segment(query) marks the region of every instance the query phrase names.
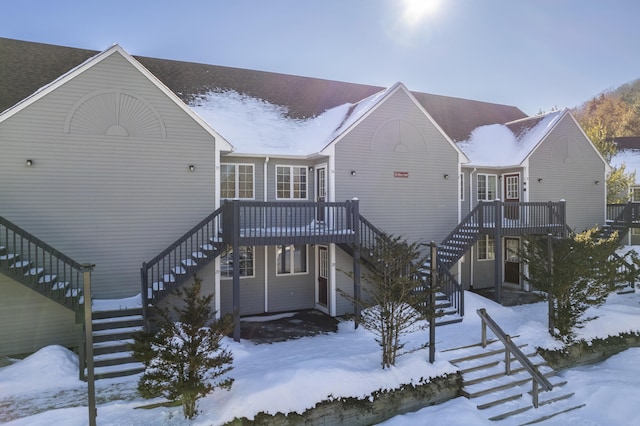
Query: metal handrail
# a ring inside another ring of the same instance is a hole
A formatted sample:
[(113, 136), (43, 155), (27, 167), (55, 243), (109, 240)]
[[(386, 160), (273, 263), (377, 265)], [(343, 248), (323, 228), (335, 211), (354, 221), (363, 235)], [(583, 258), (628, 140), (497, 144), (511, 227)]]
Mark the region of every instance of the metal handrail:
[(499, 326), (489, 315), (483, 307), (476, 311), (482, 320), (482, 348), (486, 347), (487, 343), (486, 330), (487, 326), (491, 329), (496, 336), (505, 346), (505, 371), (507, 375), (511, 375), (510, 363), (511, 353), (518, 360), (523, 367), (532, 377), (533, 387), (532, 397), (534, 407), (538, 409), (538, 386), (542, 387), (543, 390), (548, 391), (553, 390), (553, 385), (539, 372), (537, 368), (517, 346), (512, 342), (511, 337), (504, 332)]

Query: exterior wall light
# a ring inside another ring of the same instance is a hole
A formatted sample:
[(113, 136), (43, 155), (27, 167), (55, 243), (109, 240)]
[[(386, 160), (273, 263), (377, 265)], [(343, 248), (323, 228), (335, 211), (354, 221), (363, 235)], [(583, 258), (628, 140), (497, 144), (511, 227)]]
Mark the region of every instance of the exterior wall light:
[(594, 184), (595, 182), (595, 185), (599, 185), (600, 183), (600, 181), (599, 180), (595, 180)]
[(188, 169), (190, 172), (194, 172), (195, 170), (195, 165), (192, 164), (188, 166)]
[(448, 179), (449, 177), (449, 175), (448, 174), (444, 174), (443, 177), (444, 179)]
[(351, 170), (350, 174), (352, 175), (350, 176), (356, 176), (356, 174), (357, 174), (355, 170)]
[(539, 178), (537, 179), (540, 184), (543, 180), (543, 178)]
[(34, 161), (31, 159), (27, 159), (26, 162), (26, 166), (28, 167), (32, 167), (34, 165)]

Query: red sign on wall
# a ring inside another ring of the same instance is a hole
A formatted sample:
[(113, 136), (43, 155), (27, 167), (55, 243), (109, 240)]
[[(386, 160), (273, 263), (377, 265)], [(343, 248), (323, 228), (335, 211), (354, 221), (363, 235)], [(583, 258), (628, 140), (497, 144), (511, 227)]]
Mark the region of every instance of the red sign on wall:
[(394, 171), (394, 177), (397, 178), (408, 178), (409, 176), (409, 172), (405, 171)]

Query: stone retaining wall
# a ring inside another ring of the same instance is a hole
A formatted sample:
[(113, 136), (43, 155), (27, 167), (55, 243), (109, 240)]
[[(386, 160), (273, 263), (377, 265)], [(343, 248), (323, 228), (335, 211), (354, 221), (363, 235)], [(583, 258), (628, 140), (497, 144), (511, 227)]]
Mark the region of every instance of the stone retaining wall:
[(635, 333), (624, 333), (616, 336), (612, 336), (602, 339), (594, 339), (589, 343), (584, 341), (578, 342), (562, 350), (547, 350), (539, 349), (539, 353), (548, 363), (553, 369), (564, 369), (584, 365), (594, 364), (605, 360), (610, 357), (631, 347), (640, 347), (640, 335)]
[(323, 401), (301, 414), (295, 413), (278, 413), (274, 415), (260, 413), (252, 420), (245, 418), (237, 419), (227, 424), (232, 426), (249, 425), (281, 426), (300, 425), (369, 425), (379, 423), (397, 415), (418, 410), (422, 408), (440, 403), (459, 396), (462, 385), (462, 378), (460, 374), (449, 374), (444, 376), (430, 379), (427, 383), (412, 385), (405, 385), (401, 388), (387, 391), (378, 391), (363, 399), (353, 398), (343, 398)]

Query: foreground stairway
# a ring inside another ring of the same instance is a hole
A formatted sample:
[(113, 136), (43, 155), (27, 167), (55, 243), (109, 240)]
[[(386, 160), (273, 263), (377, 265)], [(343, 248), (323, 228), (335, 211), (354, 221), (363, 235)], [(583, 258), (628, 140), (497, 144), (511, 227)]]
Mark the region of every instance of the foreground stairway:
[(110, 311), (100, 311), (92, 313), (94, 364), (95, 379), (103, 379), (133, 375), (144, 371), (144, 365), (134, 360), (131, 345), (134, 341), (134, 334), (143, 330), (144, 320), (141, 307), (136, 309), (126, 309)]
[(532, 379), (515, 358), (511, 357), (511, 375), (505, 375), (505, 352), (504, 345), (495, 339), (484, 348), (479, 344), (447, 350), (451, 363), (458, 367), (462, 375), (463, 381), (462, 394), (473, 402), (486, 418), (492, 421), (521, 425), (537, 423), (583, 407), (580, 402), (575, 401), (574, 394), (564, 388), (567, 382), (557, 376), (555, 372), (536, 351), (525, 343), (519, 343), (516, 338), (512, 339), (538, 369), (553, 385), (553, 390), (539, 393), (539, 407), (535, 408), (532, 402)]

